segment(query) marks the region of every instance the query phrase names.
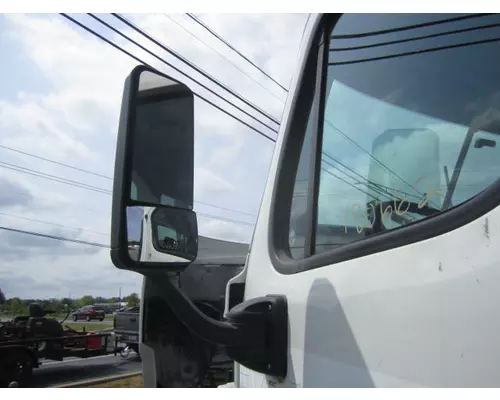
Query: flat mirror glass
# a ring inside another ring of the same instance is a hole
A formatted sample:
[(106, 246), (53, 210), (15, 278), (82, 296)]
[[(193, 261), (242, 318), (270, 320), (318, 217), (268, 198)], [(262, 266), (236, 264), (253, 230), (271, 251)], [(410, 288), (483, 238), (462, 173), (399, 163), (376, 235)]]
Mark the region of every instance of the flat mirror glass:
[(139, 83), (132, 106), (129, 130), (129, 146), (132, 152), (131, 163), (131, 170), (130, 199), (134, 203), (141, 203), (145, 205), (170, 205), (178, 208), (193, 209), (194, 143), (193, 95), (191, 91), (184, 85), (158, 74), (148, 71), (142, 71), (139, 77)]

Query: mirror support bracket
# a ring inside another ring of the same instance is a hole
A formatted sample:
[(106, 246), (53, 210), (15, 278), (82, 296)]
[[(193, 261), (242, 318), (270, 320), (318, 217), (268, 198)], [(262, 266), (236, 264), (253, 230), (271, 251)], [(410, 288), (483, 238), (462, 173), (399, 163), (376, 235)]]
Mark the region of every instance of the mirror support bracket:
[(227, 353), (232, 359), (254, 371), (284, 379), (287, 373), (288, 325), (287, 298), (283, 295), (268, 295), (266, 296), (252, 299), (237, 305), (227, 313), (226, 319), (228, 323), (238, 326), (241, 333), (241, 341), (237, 346), (227, 347)]
[(282, 295), (269, 295), (249, 300), (235, 306), (227, 313), (225, 321), (218, 321), (209, 317), (200, 311), (182, 291), (174, 285), (166, 273), (157, 271), (153, 272), (140, 271), (143, 275), (150, 277), (160, 290), (164, 299), (177, 317), (190, 331), (201, 339), (225, 347), (230, 358), (244, 366), (257, 372), (285, 379), (287, 371), (288, 325), (288, 317), (287, 298)]

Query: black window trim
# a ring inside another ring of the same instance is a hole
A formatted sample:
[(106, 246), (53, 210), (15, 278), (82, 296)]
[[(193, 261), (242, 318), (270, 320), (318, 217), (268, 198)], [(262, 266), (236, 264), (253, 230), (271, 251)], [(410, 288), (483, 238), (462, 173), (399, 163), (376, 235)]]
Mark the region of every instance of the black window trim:
[[(309, 115), (314, 98), (318, 78), (326, 83), (327, 75), (317, 77), (315, 71), (319, 53), (316, 50), (323, 34), (327, 35), (343, 14), (324, 14), (316, 26), (305, 55), (306, 63), (300, 74), (296, 95), (290, 108), (291, 116), (283, 133), (283, 142), (279, 158), (271, 201), (268, 239), (269, 255), (276, 272), (287, 275), (319, 268), (389, 250), (430, 239), (453, 231), (480, 218), (500, 205), (500, 178), (475, 196), (460, 204), (431, 217), (422, 219), (410, 225), (396, 228), (370, 236), (359, 241), (349, 243), (334, 249), (295, 260), (290, 255), (288, 240), (290, 223), (290, 213), (297, 170)], [(308, 215), (308, 232), (314, 236), (315, 230), (311, 230), (311, 222), (315, 220), (314, 216)], [(308, 239), (305, 244), (314, 245), (314, 239)], [(308, 198), (308, 214), (315, 208), (310, 207)], [(318, 185), (319, 177), (315, 175), (314, 181)], [(317, 208), (317, 195), (314, 202)], [(317, 147), (311, 150), (317, 153)], [(315, 124), (319, 128), (321, 124)], [(314, 192), (319, 188), (313, 188)]]
[(313, 99), (309, 116), (312, 120), (312, 134), (308, 184), (308, 188), (306, 216), (306, 233), (304, 243), (304, 259), (314, 255), (316, 243), (316, 236), (317, 210), (318, 204), (315, 200), (319, 192), (319, 185), (321, 166), (321, 155), (316, 149), (320, 148), (322, 142), (324, 107), (324, 95), (325, 79), (322, 78), (326, 73), (328, 65), (322, 61), (328, 58), (328, 46), (329, 40), (328, 33), (328, 29), (323, 29), (321, 37), (318, 44), (316, 72), (316, 80)]
[[(305, 57), (305, 63), (300, 73), (296, 95), (290, 108), (291, 117), (288, 121), (281, 152), (279, 158), (276, 179), (272, 196), (268, 242), (271, 259), (276, 269), (281, 272), (290, 271), (296, 268), (297, 263), (292, 258), (289, 247), (290, 215), (297, 170), (311, 109), (319, 93), (315, 90), (317, 82), (319, 48), (322, 38), (325, 22), (328, 18), (326, 14), (321, 17), (316, 27), (307, 46)], [(311, 151), (316, 150), (311, 146)], [(311, 227), (309, 222), (307, 229)], [(300, 259), (299, 263), (305, 261)], [(337, 14), (338, 19), (341, 14)], [(310, 210), (308, 201), (308, 211)], [(310, 223), (313, 218), (309, 218)]]

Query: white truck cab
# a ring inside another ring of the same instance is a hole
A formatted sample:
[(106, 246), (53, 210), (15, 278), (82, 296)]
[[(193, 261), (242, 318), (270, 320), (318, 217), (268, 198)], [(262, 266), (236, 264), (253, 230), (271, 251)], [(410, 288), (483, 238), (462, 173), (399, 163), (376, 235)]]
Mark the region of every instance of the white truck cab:
[[(244, 269), (227, 283), (224, 319), (217, 320), (199, 311), (173, 282), (173, 276), (196, 259), (196, 248), (187, 255), (188, 262), (137, 262), (129, 258), (125, 238), (126, 208), (141, 203), (165, 208), (167, 216), (185, 215), (189, 232), (195, 236), (196, 218), (192, 208), (192, 180), (147, 173), (141, 177), (159, 190), (155, 196), (131, 199), (129, 188), (132, 170), (146, 162), (132, 155), (144, 132), (136, 119), (140, 105), (136, 99), (141, 74), (154, 74), (178, 85), (182, 100), (162, 99), (184, 109), (184, 126), (164, 119), (164, 127), (175, 126), (180, 131), (157, 138), (158, 160), (181, 154), (185, 162), (174, 173), (189, 178), (192, 172), (192, 99), (188, 86), (142, 65), (133, 70), (126, 84), (118, 142), (113, 205), (112, 258), (116, 266), (143, 274), (146, 284), (165, 304), (165, 318), (175, 319), (201, 342), (222, 345), (235, 362), (234, 387), (497, 387), (500, 381), (498, 332), (500, 328), (500, 250), (494, 243), (500, 232), (500, 155), (497, 146), (500, 135), (500, 80), (497, 67), (500, 60), (500, 16), (496, 14), (322, 14), (311, 16), (305, 30), (296, 73), (286, 103), (263, 197)], [(171, 379), (157, 367), (169, 356), (158, 347), (153, 351), (157, 366), (146, 386), (172, 386)], [(151, 317), (144, 302), (141, 333), (161, 343), (162, 332)], [(178, 206), (161, 204), (159, 192), (181, 201)], [(182, 134), (184, 142), (175, 139)]]

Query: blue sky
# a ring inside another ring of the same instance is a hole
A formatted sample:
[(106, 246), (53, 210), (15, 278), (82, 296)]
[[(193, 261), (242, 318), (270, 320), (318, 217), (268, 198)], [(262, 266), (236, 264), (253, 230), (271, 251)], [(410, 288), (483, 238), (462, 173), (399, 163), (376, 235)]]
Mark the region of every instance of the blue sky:
[[(68, 179), (108, 191), (112, 189), (113, 164), (118, 117), (124, 78), (137, 63), (58, 15), (6, 14), (0, 16), (0, 50), (4, 56), (0, 68), (0, 146), (5, 146), (92, 171), (106, 177), (100, 177), (59, 166), (0, 147), (0, 183), (4, 189), (0, 195), (0, 225), (100, 243), (109, 243), (110, 195), (33, 176), (37, 171)], [(259, 205), (274, 144), (204, 102), (198, 100), (195, 105), (196, 124), (195, 197), (195, 211), (213, 218), (199, 215), (199, 234), (216, 238), (248, 242)], [(121, 285), (123, 293), (140, 290), (141, 281), (138, 275), (117, 270), (110, 262), (108, 250), (0, 231), (1, 248), (0, 285), (6, 296), (35, 297), (97, 295), (115, 295)], [(126, 17), (234, 90), (276, 117), (280, 117), (286, 93), (183, 15), (157, 15), (139, 14)], [(296, 57), (306, 17), (299, 14), (233, 15), (214, 15), (198, 16), (287, 88), (296, 66)], [(121, 39), (86, 15), (71, 15), (76, 19), (110, 38), (162, 71), (189, 84), (193, 90), (208, 94), (155, 59)], [(125, 27), (109, 15), (98, 15), (121, 30)], [(200, 37), (211, 49), (180, 28), (178, 23)], [(159, 55), (186, 70), (182, 65), (160, 50)], [(218, 51), (254, 78), (250, 78), (216, 52)], [(151, 45), (137, 34), (133, 36), (147, 46)], [(258, 128), (256, 123), (239, 113), (240, 117)], [(231, 106), (218, 101), (219, 105), (232, 112)], [(240, 211), (230, 212), (203, 203)], [(262, 130), (271, 135), (276, 135), (262, 126)], [(24, 167), (24, 173), (14, 169)]]

